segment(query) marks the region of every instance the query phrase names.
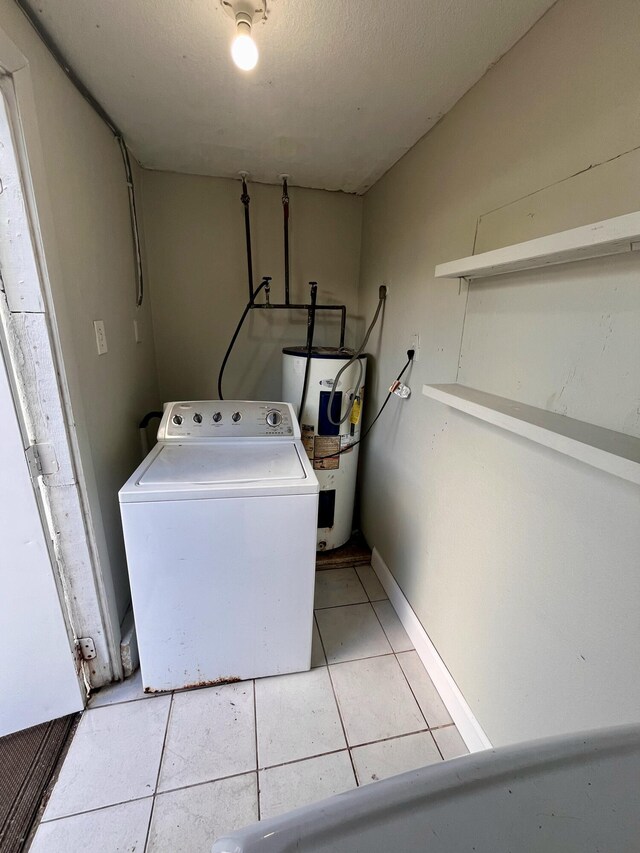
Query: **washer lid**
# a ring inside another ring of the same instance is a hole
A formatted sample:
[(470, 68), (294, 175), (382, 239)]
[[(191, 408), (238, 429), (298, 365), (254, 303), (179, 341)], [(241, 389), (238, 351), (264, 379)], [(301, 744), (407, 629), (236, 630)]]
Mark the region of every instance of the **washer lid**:
[(181, 443), (177, 441), (158, 442), (120, 490), (119, 497), (121, 503), (153, 501), (246, 497), (257, 496), (316, 495), (319, 490), (319, 483), (301, 440), (268, 437), (263, 439), (223, 439)]
[(294, 443), (258, 442), (254, 443), (246, 441), (236, 443), (186, 444), (165, 444), (137, 482), (142, 486), (211, 485), (227, 485), (247, 483), (271, 483), (275, 481), (292, 481), (307, 479), (305, 470)]

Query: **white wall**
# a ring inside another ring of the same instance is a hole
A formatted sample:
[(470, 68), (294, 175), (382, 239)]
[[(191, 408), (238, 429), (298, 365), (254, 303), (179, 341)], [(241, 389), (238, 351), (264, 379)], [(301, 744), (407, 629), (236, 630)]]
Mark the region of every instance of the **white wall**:
[(640, 719), (640, 686), (635, 675), (639, 627), (640, 489), (423, 398), (422, 383), (456, 381), (636, 435), (640, 434), (639, 260), (635, 256), (595, 261), (467, 285), (433, 279), (434, 264), (638, 209), (640, 125), (639, 53), (640, 6), (633, 0), (604, 5), (596, 0), (561, 0), (364, 198), (360, 312), (370, 316), (381, 281), (391, 285), (383, 333), (373, 341), (377, 403), (403, 362), (411, 333), (421, 334), (420, 361), (410, 370), (411, 400), (391, 405), (364, 446), (361, 494), (364, 533), (392, 571), (492, 742), (498, 744), (575, 729)]
[[(163, 400), (217, 398), (216, 385), (219, 365), (248, 298), (243, 209), (240, 201), (241, 185), (238, 181), (144, 170), (143, 176), (145, 228), (160, 390)], [(349, 313), (347, 343), (352, 343), (361, 324), (356, 314), (359, 267), (362, 199), (352, 195), (291, 187), (290, 192), (291, 301), (308, 302), (310, 279), (319, 282), (318, 301), (331, 304), (346, 303)], [(306, 312), (252, 312), (248, 317), (225, 374), (223, 390), (226, 398), (280, 398), (281, 346), (304, 343), (306, 339)], [(281, 186), (249, 185), (255, 286), (264, 274), (273, 276), (271, 302), (284, 302)], [(339, 339), (339, 311), (327, 319), (318, 318), (316, 343), (336, 346)]]
[[(0, 0), (0, 27), (28, 60), (37, 122), (29, 131), (38, 133), (43, 161), (32, 165), (36, 203), (54, 215), (42, 217), (41, 226), (55, 310), (91, 512), (91, 517), (112, 614), (116, 620), (123, 616), (130, 599), (116, 492), (139, 460), (138, 420), (146, 411), (157, 406), (158, 400), (149, 299), (142, 309), (136, 309), (133, 255), (126, 186), (120, 152), (109, 130), (68, 81), (12, 0)], [(109, 351), (103, 356), (97, 355), (93, 325), (95, 318), (105, 322)], [(138, 317), (149, 330), (144, 343), (135, 345), (133, 319)], [(27, 135), (27, 149), (34, 136)]]

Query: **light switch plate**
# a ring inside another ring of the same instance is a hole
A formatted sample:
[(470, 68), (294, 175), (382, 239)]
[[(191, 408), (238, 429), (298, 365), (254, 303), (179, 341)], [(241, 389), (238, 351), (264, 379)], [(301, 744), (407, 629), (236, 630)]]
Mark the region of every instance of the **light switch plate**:
[(97, 351), (99, 355), (106, 354), (108, 350), (104, 320), (94, 320), (94, 326), (96, 341)]
[(139, 344), (143, 342), (143, 325), (142, 320), (138, 319), (133, 319), (134, 333), (134, 338), (136, 343)]

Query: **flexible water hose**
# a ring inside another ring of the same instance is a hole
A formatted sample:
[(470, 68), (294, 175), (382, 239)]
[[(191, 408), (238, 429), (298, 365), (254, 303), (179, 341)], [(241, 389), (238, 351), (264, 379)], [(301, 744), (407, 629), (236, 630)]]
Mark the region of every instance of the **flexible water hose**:
[(226, 365), (245, 320), (248, 313), (261, 290), (269, 285), (271, 277), (265, 277), (256, 289), (248, 302), (238, 323), (230, 342), (220, 367), (217, 384), (218, 396), (220, 400), (224, 399), (222, 392), (222, 381)]
[(350, 417), (355, 400), (355, 393), (352, 398), (349, 406), (344, 416), (337, 421), (333, 420), (332, 413), (333, 402), (335, 394), (341, 376), (356, 360), (359, 365), (359, 370), (358, 379), (355, 385), (355, 389), (359, 389), (363, 371), (362, 363), (360, 357), (366, 346), (372, 331), (376, 324), (383, 305), (386, 299), (387, 289), (385, 285), (381, 285), (379, 289), (379, 301), (373, 319), (367, 330), (364, 338), (360, 346), (346, 364), (339, 370), (334, 379), (327, 407), (327, 417), (330, 423), (335, 426), (340, 426)]

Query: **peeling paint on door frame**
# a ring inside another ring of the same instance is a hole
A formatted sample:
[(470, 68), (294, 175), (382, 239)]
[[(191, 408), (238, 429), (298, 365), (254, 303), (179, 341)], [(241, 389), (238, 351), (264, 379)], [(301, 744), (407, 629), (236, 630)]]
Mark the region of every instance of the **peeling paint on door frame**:
[[(85, 690), (122, 678), (119, 641), (101, 569), (63, 361), (31, 177), (30, 159), (41, 159), (30, 73), (25, 59), (0, 28), (0, 136), (13, 141), (11, 146), (0, 146), (0, 171), (2, 179), (0, 194), (0, 248), (0, 344), (4, 350), (26, 448), (35, 444), (48, 446), (49, 465), (35, 478), (36, 492), (51, 553), (55, 577), (72, 645), (77, 646), (78, 637), (89, 636), (95, 639), (96, 658), (87, 663), (78, 655), (78, 675)], [(29, 124), (28, 148), (24, 124)]]

